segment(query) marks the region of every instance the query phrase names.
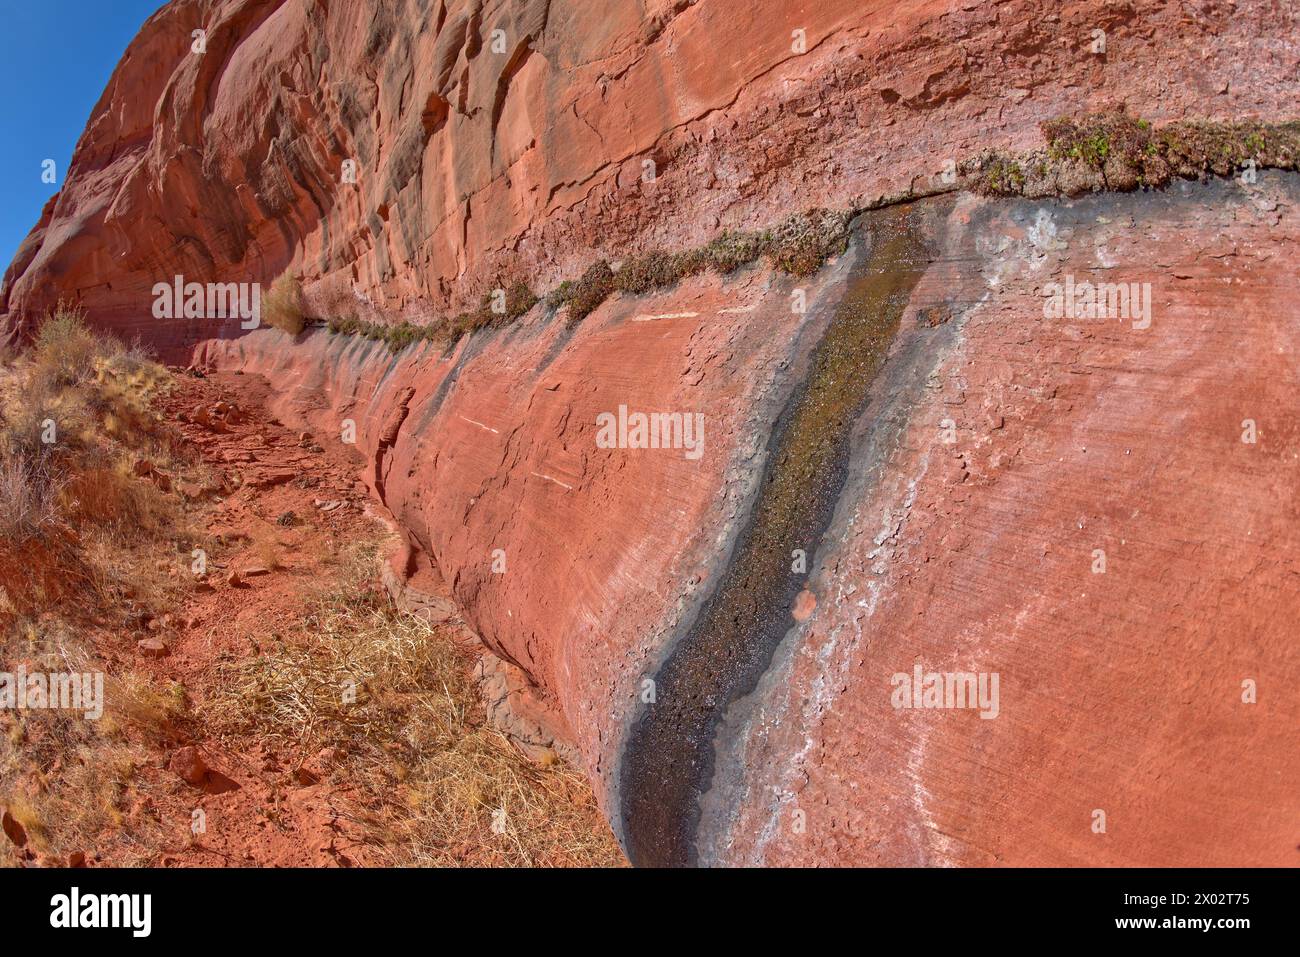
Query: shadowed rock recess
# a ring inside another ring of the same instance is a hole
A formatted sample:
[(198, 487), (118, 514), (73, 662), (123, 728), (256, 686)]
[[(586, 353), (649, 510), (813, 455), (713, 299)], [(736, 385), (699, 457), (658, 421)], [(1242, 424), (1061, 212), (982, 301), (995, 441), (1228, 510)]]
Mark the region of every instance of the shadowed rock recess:
[[(557, 747), (584, 767), (630, 859), (642, 865), (1296, 865), (1300, 802), (1300, 653), (1290, 632), (1300, 609), (1300, 436), (1294, 248), (1300, 234), (1298, 9), (1274, 2), (934, 2), (651, 0), (593, 6), (583, 0), (174, 0), (147, 21), (95, 109), (64, 184), (4, 275), (0, 329), (14, 343), (60, 298), (81, 304), (92, 324), (150, 344), (171, 361), (266, 380), (271, 410), (288, 428), (355, 437), (364, 485), (404, 539), (385, 579), (411, 608), (459, 613), (500, 663), (493, 717), (527, 746)], [(154, 319), (156, 283), (271, 283), (285, 272), (302, 283), (306, 328), (295, 334), (219, 318)], [(608, 448), (599, 424), (622, 411), (704, 417), (697, 448)], [(957, 708), (897, 689), (915, 674), (997, 676), (997, 699)]]

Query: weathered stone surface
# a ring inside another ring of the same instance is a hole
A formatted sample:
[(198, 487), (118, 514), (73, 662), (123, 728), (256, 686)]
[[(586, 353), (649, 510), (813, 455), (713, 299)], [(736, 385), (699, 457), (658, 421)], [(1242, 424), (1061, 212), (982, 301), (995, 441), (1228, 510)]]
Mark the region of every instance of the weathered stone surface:
[[(288, 267), (304, 278), (313, 315), (431, 318), (517, 274), (542, 291), (582, 272), (600, 250), (616, 258), (645, 246), (694, 244), (727, 227), (764, 226), (813, 205), (834, 207), (932, 185), (946, 164), (990, 147), (1034, 144), (1041, 119), (1121, 101), (1150, 118), (1272, 116), (1295, 108), (1297, 10), (1265, 0), (1189, 7), (1164, 0), (984, 3), (826, 0), (817, 3), (650, 0), (592, 6), (584, 0), (378, 0), (322, 3), (315, 0), (174, 0), (151, 18), (131, 46), (91, 118), (66, 180), (6, 274), (0, 305), (4, 329), (13, 334), (61, 298), (83, 303), (93, 320), (173, 354), (202, 337), (240, 334), (237, 320), (153, 319), (153, 286), (181, 274), (188, 282), (269, 282)], [(192, 52), (195, 29), (207, 30), (206, 52)], [(344, 161), (356, 162), (356, 183), (342, 183)], [(1092, 53), (1097, 29), (1105, 32), (1105, 54)]]
[[(798, 456), (775, 456), (772, 443), (808, 381), (828, 329), (891, 234), (874, 219), (858, 223), (849, 251), (806, 280), (752, 267), (641, 296), (616, 295), (574, 328), (539, 304), (512, 328), (482, 330), (447, 351), (425, 342), (392, 356), (384, 344), (310, 330), (299, 336), (150, 318), (151, 284), (171, 277), (268, 282), (286, 267), (303, 274), (314, 314), (424, 319), (519, 274), (541, 292), (604, 256), (696, 244), (726, 227), (768, 225), (792, 211), (929, 189), (945, 164), (991, 146), (1036, 147), (1039, 120), (1124, 99), (1138, 115), (1289, 118), (1296, 95), (1296, 10), (1281, 4), (1052, 3), (619, 3), (601, 18), (577, 0), (483, 4), (177, 0), (151, 19), (95, 112), (68, 181), (7, 274), (2, 303), (10, 333), (62, 296), (80, 299), (94, 321), (178, 354), (199, 338), (193, 365), (266, 376), (278, 418), (317, 437), (356, 434), (364, 481), (407, 540), (386, 578), (434, 620), (456, 609), (504, 665), (484, 668), (496, 710), (539, 747), (570, 747), (595, 780), (604, 808), (629, 847), (639, 827), (626, 782), (656, 790), (655, 775), (625, 779), (638, 723), (654, 717), (660, 680), (729, 572), (771, 481), (800, 482)], [(1163, 193), (1038, 202), (948, 198), (915, 204), (926, 259), (862, 407), (828, 425), (844, 442), (843, 472), (819, 486), (830, 522), (793, 541), (789, 606), (749, 608), (735, 620), (781, 621), (776, 648), (739, 647), (711, 660), (703, 737), (639, 762), (688, 762), (704, 796), (697, 804), (662, 792), (690, 841), (667, 863), (1096, 864), (1294, 864), (1300, 662), (1286, 628), (1300, 610), (1295, 408), (1297, 311), (1290, 253), (1300, 233), (1298, 176), (1268, 173), (1254, 183), (1180, 184)], [(1065, 281), (1150, 283), (1151, 324), (1043, 315), (1044, 290)], [(894, 708), (894, 677), (922, 671), (999, 674), (998, 713)], [(601, 448), (597, 417), (620, 410), (705, 415), (704, 450)], [(727, 678), (743, 656), (757, 656), (758, 684)], [(187, 53), (191, 28), (209, 29), (207, 54)], [(359, 183), (342, 188), (338, 170), (356, 158)], [(492, 30), (505, 30), (506, 53), (492, 53)], [(1096, 29), (1106, 31), (1105, 55), (1089, 50)]]
[[(709, 798), (701, 832), (701, 860), (778, 864), (828, 861), (920, 865), (1293, 865), (1299, 767), (1287, 743), (1300, 727), (1300, 706), (1288, 688), (1300, 671), (1287, 623), (1297, 606), (1295, 525), (1300, 503), (1291, 473), (1297, 452), (1295, 343), (1300, 321), (1283, 257), (1300, 230), (1300, 181), (1293, 176), (1252, 190), (1233, 184), (1181, 188), (1169, 194), (968, 209), (956, 248), (987, 251), (976, 261), (938, 262), (917, 292), (945, 283), (965, 310), (898, 436), (880, 454), (861, 457), (811, 582), (823, 600), (808, 623), (791, 631), (763, 685), (724, 737), (729, 753)], [(1044, 287), (1067, 276), (1093, 281), (1152, 283), (1151, 327), (1138, 330), (1132, 321), (1043, 318)], [(999, 673), (1000, 713), (987, 721), (974, 710), (895, 709), (893, 675), (922, 671)], [(1244, 442), (1248, 419), (1257, 424), (1258, 442)]]
[[(725, 863), (1289, 863), (1298, 769), (1287, 744), (1299, 723), (1287, 689), (1300, 675), (1284, 626), (1296, 611), (1294, 444), (1292, 346), (1298, 316), (1280, 262), (1300, 226), (1295, 175), (1267, 175), (1257, 186), (1185, 184), (1166, 193), (1043, 203), (962, 200), (933, 234), (941, 249), (913, 293), (872, 402), (855, 427), (852, 456), (829, 533), (808, 551), (809, 592), (787, 611), (791, 628), (755, 694), (727, 709), (698, 837), (698, 861)], [(806, 281), (808, 316), (790, 313), (791, 280), (754, 267), (725, 281), (705, 276), (653, 297), (615, 297), (570, 334), (539, 307), (513, 332), (479, 335), (445, 357), (427, 346), (393, 357), (382, 346), (315, 333), (293, 349), (275, 331), (203, 347), (196, 362), (262, 374), (285, 385), (276, 413), (323, 433), (354, 417), (362, 450), (372, 454), (396, 403), (410, 411), (369, 474), (384, 476), (385, 502), (491, 649), (526, 673), (546, 711), (548, 733), (573, 742), (604, 789), (607, 812), (622, 826), (618, 772), (646, 686), (727, 564), (760, 482), (766, 438), (847, 284), (856, 251)], [(706, 454), (696, 463), (674, 450), (598, 450), (595, 417), (623, 403), (634, 409), (706, 410)], [(1043, 318), (1044, 287), (1071, 274), (1080, 281), (1151, 282), (1151, 323)], [(923, 669), (1000, 673), (1000, 712), (894, 710), (891, 677)], [(1241, 443), (1243, 419), (1260, 422), (1261, 443)], [(1242, 703), (1245, 679), (1261, 688), (1259, 704)], [(1092, 574), (1096, 548), (1107, 552), (1106, 574)], [(1091, 832), (1096, 809), (1107, 812), (1107, 833)], [(805, 812), (806, 831), (788, 828), (794, 810)], [(506, 556), (505, 573), (492, 572), (495, 548)]]
[[(550, 708), (556, 736), (580, 743), (592, 763), (611, 773), (611, 760), (594, 757), (614, 740), (676, 612), (717, 558), (719, 528), (739, 517), (740, 503), (719, 489), (753, 482), (748, 467), (765, 442), (761, 431), (778, 410), (779, 392), (793, 383), (787, 367), (814, 325), (789, 309), (794, 281), (754, 270), (725, 282), (714, 276), (698, 277), (665, 296), (615, 300), (572, 330), (537, 306), (514, 330), (465, 340), (450, 355), (427, 343), (394, 357), (384, 344), (311, 332), (292, 348), (280, 331), (261, 331), (237, 340), (206, 342), (195, 354), (197, 364), (260, 373), (280, 388), (272, 410), (282, 420), (320, 435), (341, 436), (345, 419), (355, 423), (357, 447), (368, 463), (360, 472), (412, 543), (403, 571), (429, 580), (430, 594), (445, 582), (471, 626), (497, 655), (525, 670)], [(597, 416), (624, 406), (633, 411), (706, 412), (703, 456), (689, 459), (686, 449), (602, 450), (596, 446)], [(811, 301), (838, 274), (832, 269), (805, 283)]]

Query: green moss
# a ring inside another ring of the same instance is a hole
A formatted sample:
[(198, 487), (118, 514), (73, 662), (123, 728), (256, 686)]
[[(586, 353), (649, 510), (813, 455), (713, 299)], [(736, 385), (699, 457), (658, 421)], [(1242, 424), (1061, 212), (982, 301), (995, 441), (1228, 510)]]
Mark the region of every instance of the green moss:
[(1025, 174), (1019, 163), (1013, 159), (999, 157), (993, 162), (984, 175), (985, 193), (992, 195), (1002, 195), (1017, 194), (1022, 191), (1026, 180)]
[(545, 297), (543, 301), (546, 308), (553, 311), (564, 305), (568, 300), (572, 293), (573, 283), (569, 280), (565, 280)]
[(771, 232), (763, 254), (775, 268), (797, 277), (806, 277), (818, 271), (830, 257), (844, 253), (848, 242), (848, 225), (853, 214), (849, 211), (833, 211), (822, 209), (813, 209), (805, 213), (788, 217)]
[(387, 344), (392, 352), (399, 352), (414, 342), (439, 338), (440, 332), (436, 325), (425, 325), (412, 323), (408, 321), (392, 324), (375, 323), (348, 317), (327, 320), (327, 326), (332, 333), (358, 336), (373, 341), (381, 341)]
[(758, 260), (762, 256), (768, 240), (767, 233), (726, 231), (699, 250), (698, 255), (706, 268), (710, 268), (721, 275), (727, 275)]
[(1120, 110), (1090, 114), (1078, 119), (1060, 118), (1043, 122), (1041, 128), (1048, 145), (1047, 154), (1049, 159), (1058, 162), (1070, 160), (1101, 170), (1112, 157), (1131, 162), (1142, 153), (1150, 135), (1150, 124)]
[[(846, 279), (841, 299), (812, 355), (807, 375), (783, 412), (748, 525), (740, 535), (709, 600), (655, 678), (659, 688), (658, 703), (641, 711), (624, 751), (623, 780), (627, 820), (634, 820), (632, 854), (651, 864), (692, 864), (689, 831), (680, 828), (702, 789), (701, 776), (713, 747), (715, 722), (729, 704), (752, 690), (790, 626), (790, 609), (808, 576), (791, 574), (791, 548), (813, 549), (826, 533), (845, 477), (845, 465), (857, 422), (887, 356), (912, 292), (924, 272), (927, 253), (919, 225), (903, 206), (874, 213), (876, 241)], [(806, 215), (782, 231), (771, 253), (803, 268), (839, 245), (839, 216)], [(701, 707), (702, 701), (717, 702), (717, 708)]]
[(674, 285), (687, 273), (685, 268), (691, 265), (689, 258), (684, 256), (675, 256), (656, 250), (625, 263), (614, 276), (615, 289), (631, 294), (639, 294)]
[(584, 319), (604, 302), (615, 290), (615, 279), (613, 271), (606, 260), (602, 259), (595, 262), (571, 288), (567, 301), (569, 309), (568, 320), (570, 324), (576, 324)]
[[(985, 153), (965, 171), (977, 174), (970, 182), (975, 191), (988, 196), (1025, 195), (1039, 197), (1076, 194), (1091, 191), (1162, 187), (1175, 177), (1198, 178), (1210, 175), (1229, 176), (1252, 160), (1261, 168), (1295, 169), (1300, 147), (1300, 124), (1293, 122), (1278, 124), (1179, 121), (1157, 129), (1148, 121), (1119, 110), (1045, 121), (1042, 126), (1047, 148), (1021, 157), (995, 152)], [(1032, 175), (1016, 175), (1028, 168)]]
[(506, 287), (506, 311), (500, 322), (510, 324), (529, 312), (540, 299), (524, 281), (518, 281)]

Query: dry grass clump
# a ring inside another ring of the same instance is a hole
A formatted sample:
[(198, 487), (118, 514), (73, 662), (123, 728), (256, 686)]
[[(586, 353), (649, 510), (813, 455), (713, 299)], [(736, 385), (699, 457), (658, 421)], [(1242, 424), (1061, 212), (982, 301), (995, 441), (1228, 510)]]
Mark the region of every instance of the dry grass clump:
[(273, 571), (283, 568), (282, 553), (284, 546), (279, 537), (270, 532), (266, 532), (255, 536), (251, 550), (257, 564), (264, 568)]
[(299, 761), (310, 764), (325, 750), (330, 754), (330, 773), (345, 776), (357, 797), (355, 819), (365, 827), (371, 842), (391, 864), (403, 866), (549, 866), (621, 864), (623, 860), (582, 774), (557, 762), (547, 767), (535, 766), (487, 723), (469, 658), (447, 635), (415, 617), (398, 612), (371, 582), (375, 557), (371, 548), (351, 556), (342, 569), (339, 587), (318, 599), (301, 632), (256, 659), (224, 666), (221, 692), (204, 712), (212, 727), (237, 739), (246, 735), (274, 738), (293, 748)]
[(262, 305), (263, 317), (268, 325), (282, 330), (294, 337), (303, 331), (305, 323), (302, 286), (295, 277), (286, 272), (274, 281), (270, 289), (266, 294)]
[(157, 481), (146, 481), (134, 473), (135, 462), (146, 458), (152, 466), (171, 466), (176, 452), (173, 437), (149, 410), (153, 396), (169, 382), (168, 374), (140, 351), (91, 332), (77, 312), (61, 307), (39, 326), (31, 352), (0, 371), (0, 626), (79, 596), (88, 609), (110, 604), (137, 589), (122, 574), (135, 568), (130, 553), (164, 535), (179, 533), (178, 505), (164, 495)]
[(16, 546), (22, 545), (33, 539), (51, 536), (60, 523), (59, 501), (61, 477), (54, 474), (52, 465), (47, 456), (28, 456), (8, 451), (0, 461), (0, 539)]
[[(122, 866), (142, 866), (155, 858), (168, 830), (155, 814), (131, 814), (133, 807), (154, 805), (158, 787), (139, 773), (153, 758), (145, 747), (120, 731), (61, 712), (24, 712), (21, 719), (7, 719), (8, 732), (0, 737), (0, 808), (6, 808), (24, 826), (30, 850), (61, 866), (76, 852), (109, 851), (106, 835), (110, 836), (114, 864)], [(38, 765), (30, 752), (38, 741), (44, 753), (59, 755)]]
[[(87, 720), (84, 713), (55, 710), (0, 711), (0, 804), (24, 827), (29, 849), (56, 864), (66, 864), (72, 853), (105, 850), (105, 832), (112, 834), (115, 861), (127, 865), (144, 864), (154, 856), (165, 828), (155, 815), (130, 813), (135, 806), (151, 804), (155, 787), (138, 773), (152, 758), (148, 746), (175, 741), (189, 722), (184, 694), (155, 692), (146, 678), (130, 671), (121, 677), (105, 676), (103, 714), (98, 720)], [(10, 668), (24, 662), (30, 671), (85, 673), (105, 670), (87, 648), (81, 630), (59, 621), (25, 621), (0, 631), (0, 655)]]
[(107, 343), (88, 328), (79, 312), (61, 305), (53, 314), (47, 315), (37, 330), (32, 350), (34, 366), (33, 379), (41, 384), (56, 387), (73, 385), (88, 379), (94, 372), (95, 360), (108, 351)]

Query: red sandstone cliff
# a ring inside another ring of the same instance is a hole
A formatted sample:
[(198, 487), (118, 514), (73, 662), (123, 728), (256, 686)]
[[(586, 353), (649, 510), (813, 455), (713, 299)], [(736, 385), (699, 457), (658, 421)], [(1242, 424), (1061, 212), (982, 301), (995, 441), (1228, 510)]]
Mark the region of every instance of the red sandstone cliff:
[[(715, 723), (695, 750), (658, 759), (711, 764), (693, 819), (691, 859), (701, 863), (1075, 864), (1294, 864), (1300, 660), (1285, 628), (1300, 609), (1296, 484), (1297, 312), (1286, 251), (1299, 232), (1296, 174), (1268, 174), (1255, 183), (1180, 184), (1166, 192), (1057, 202), (951, 199), (916, 203), (924, 246), (866, 402), (843, 428), (843, 479), (827, 491), (827, 525), (807, 544), (808, 570), (798, 623), (785, 607), (756, 610), (784, 622), (755, 687), (700, 699)], [(1290, 118), (1298, 85), (1297, 12), (1275, 3), (729, 3), (447, 3), (176, 0), (147, 24), (97, 107), (63, 189), (7, 273), (2, 304), (12, 332), (62, 296), (80, 299), (96, 322), (172, 350), (234, 328), (153, 320), (151, 286), (171, 278), (268, 282), (287, 267), (304, 276), (313, 313), (432, 317), (513, 276), (543, 292), (601, 257), (697, 244), (726, 227), (764, 225), (811, 205), (841, 208), (930, 188), (943, 167), (988, 147), (1037, 146), (1040, 120), (1121, 101), (1145, 117)], [(625, 770), (647, 709), (643, 682), (659, 677), (745, 554), (746, 534), (782, 464), (771, 443), (891, 231), (873, 220), (857, 224), (848, 252), (805, 281), (756, 267), (608, 302), (573, 330), (541, 304), (512, 329), (480, 331), (448, 352), (424, 343), (393, 357), (383, 345), (315, 330), (296, 340), (273, 330), (199, 346), (197, 361), (267, 375), (283, 416), (328, 431), (355, 420), (370, 484), (411, 539), (411, 569), (447, 588), (486, 644), (525, 673), (549, 730), (577, 749), (623, 839), (637, 844)], [(706, 414), (706, 454), (599, 448), (596, 417), (621, 407)], [(1069, 276), (1151, 284), (1151, 326), (1043, 315), (1043, 287)], [(1000, 674), (1000, 714), (894, 708), (891, 679), (914, 669)], [(206, 53), (190, 53), (190, 32), (208, 30)], [(339, 182), (352, 158), (358, 183)]]
[[(649, 245), (697, 244), (722, 227), (764, 225), (813, 205), (836, 208), (930, 183), (947, 164), (990, 146), (1032, 144), (1043, 118), (1124, 100), (1148, 118), (1272, 116), (1293, 106), (1299, 57), (1295, 8), (1270, 2), (948, 2), (599, 0), (433, 0), (174, 0), (149, 20), (113, 76), (78, 147), (66, 182), (6, 274), (0, 309), (9, 328), (30, 320), (62, 296), (82, 302), (94, 320), (161, 345), (186, 343), (234, 325), (154, 321), (149, 311), (154, 283), (173, 280), (269, 282), (288, 266), (305, 278), (320, 316), (370, 310), (421, 318), (470, 301), (511, 273), (545, 289), (586, 269), (597, 249), (616, 257)], [(206, 52), (193, 53), (193, 30), (206, 30)], [(1105, 33), (1105, 53), (1094, 53), (1094, 30)], [(355, 163), (355, 185), (342, 182), (348, 161)]]

